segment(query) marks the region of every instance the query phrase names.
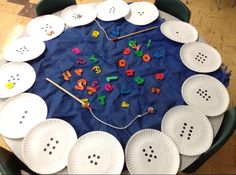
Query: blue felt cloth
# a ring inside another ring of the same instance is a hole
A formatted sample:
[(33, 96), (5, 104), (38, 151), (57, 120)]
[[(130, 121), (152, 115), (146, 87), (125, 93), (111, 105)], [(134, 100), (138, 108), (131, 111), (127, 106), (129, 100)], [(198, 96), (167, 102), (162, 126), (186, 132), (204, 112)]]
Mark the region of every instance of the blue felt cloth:
[[(76, 130), (78, 137), (88, 132), (99, 130), (106, 131), (112, 134), (121, 142), (122, 146), (126, 144), (131, 135), (142, 129), (148, 128), (152, 128), (160, 130), (161, 121), (165, 113), (171, 108), (177, 105), (185, 104), (181, 95), (181, 87), (183, 82), (189, 77), (196, 73), (184, 66), (180, 59), (179, 52), (182, 44), (174, 42), (168, 39), (161, 33), (159, 28), (148, 32), (123, 39), (117, 42), (112, 42), (107, 39), (95, 21), (90, 24), (85, 26), (67, 29), (58, 37), (52, 40), (46, 42), (47, 49), (44, 54), (37, 59), (29, 62), (35, 69), (37, 75), (36, 84), (28, 91), (39, 95), (46, 101), (48, 108), (48, 118), (58, 118), (69, 122)], [(125, 126), (136, 116), (145, 112), (149, 106), (153, 106), (156, 110), (156, 114), (149, 114), (135, 121), (131, 126), (124, 130), (119, 130), (111, 128), (95, 120), (87, 109), (81, 107), (79, 103), (46, 81), (44, 77), (48, 77), (80, 98), (88, 98), (95, 114), (102, 120), (113, 125), (120, 126)], [(153, 26), (160, 26), (163, 21), (160, 18), (151, 24), (144, 26), (135, 26), (122, 19), (114, 22), (103, 22), (98, 20), (112, 39), (116, 27), (120, 28), (120, 36), (139, 30)], [(80, 78), (87, 79), (87, 85), (91, 85), (91, 82), (95, 80), (99, 82), (100, 88), (97, 92), (92, 95), (88, 95), (87, 90), (79, 91), (74, 88)], [(136, 40), (141, 46), (141, 50), (145, 53), (150, 54), (152, 58), (150, 62), (145, 62), (134, 54), (135, 50), (128, 46), (129, 40)], [(125, 77), (125, 71), (131, 68), (135, 70), (135, 75), (143, 77), (145, 81), (143, 85), (137, 85), (134, 80), (134, 77)], [(209, 74), (215, 77), (227, 87), (229, 79), (227, 74), (219, 70)], [(106, 76), (118, 76), (119, 80), (111, 82), (114, 87), (113, 92), (106, 92), (103, 88), (106, 82)], [(71, 71), (72, 76), (70, 81), (64, 81), (62, 74), (67, 70)], [(121, 68), (117, 66), (117, 61), (122, 58), (128, 62), (125, 68)], [(163, 72), (165, 75), (165, 79), (161, 81), (157, 81), (154, 76), (158, 72)], [(122, 87), (133, 90), (130, 94), (126, 95), (119, 94)], [(99, 104), (97, 98), (102, 95), (106, 97), (106, 104), (103, 106)], [(101, 74), (96, 74), (91, 68), (98, 64), (102, 70)], [(84, 65), (78, 65), (76, 61), (78, 57), (86, 59), (87, 63)], [(154, 94), (149, 90), (153, 87), (159, 87), (161, 90), (160, 94)], [(83, 75), (80, 77), (73, 72), (78, 68), (83, 68)], [(91, 55), (95, 55), (98, 59), (98, 63), (94, 63), (88, 60)], [(100, 32), (100, 36), (96, 39), (91, 36), (94, 29)], [(123, 55), (123, 49), (127, 47), (131, 49), (131, 55)], [(72, 48), (80, 48), (81, 52), (78, 56), (72, 52)], [(129, 108), (123, 108), (120, 106), (123, 100), (129, 103)], [(153, 58), (154, 52), (159, 52), (164, 56), (161, 58)], [(146, 46), (148, 39), (152, 40), (150, 49)]]

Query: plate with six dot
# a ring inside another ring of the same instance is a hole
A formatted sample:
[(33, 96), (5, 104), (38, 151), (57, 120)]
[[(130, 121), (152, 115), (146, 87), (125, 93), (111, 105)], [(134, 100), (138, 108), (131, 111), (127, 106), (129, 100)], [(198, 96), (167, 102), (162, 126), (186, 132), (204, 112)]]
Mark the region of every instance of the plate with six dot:
[(9, 46), (8, 45), (4, 51), (3, 58), (7, 61), (17, 62), (26, 61), (32, 60), (38, 57), (44, 52), (45, 48), (45, 43), (42, 41), (37, 40), (30, 37), (23, 37), (13, 41)]
[(34, 83), (36, 78), (36, 74), (34, 68), (30, 65), (28, 63), (22, 62), (10, 62), (5, 64), (0, 67), (0, 98), (6, 98), (14, 96), (19, 94), (29, 89)]
[(160, 29), (162, 34), (164, 35), (171, 40), (175, 41), (176, 42), (183, 43), (187, 43), (196, 41), (198, 38), (198, 32), (195, 27), (188, 23), (180, 21), (174, 20), (170, 20), (161, 24)]
[(213, 130), (211, 125), (208, 119), (202, 112), (195, 108), (191, 106), (184, 105), (180, 105), (172, 108), (167, 111), (162, 120), (161, 131), (167, 135), (174, 141), (177, 146), (180, 153), (181, 154), (189, 156), (194, 156), (199, 155), (209, 149), (212, 143), (213, 139)]
[(197, 72), (204, 73), (212, 72), (216, 70), (221, 66), (222, 62), (221, 57), (218, 51), (212, 47), (205, 43), (199, 42), (193, 42), (185, 44), (181, 47), (180, 53), (180, 57), (184, 65), (190, 69)]
[(218, 116), (226, 111), (229, 105), (229, 95), (227, 90), (223, 84), (218, 80), (215, 78), (211, 76), (202, 74), (197, 74), (199, 75), (194, 75), (185, 80), (185, 81), (182, 86), (181, 91), (182, 96), (184, 100), (188, 105), (193, 106), (200, 110), (201, 111), (206, 115), (210, 117)]
[(30, 130), (26, 136), (23, 141), (22, 148), (22, 154), (24, 162), (30, 169), (39, 174), (50, 174), (55, 173), (61, 170), (66, 167), (67, 163), (68, 155), (71, 148), (76, 141), (77, 137), (76, 133), (73, 127), (68, 123), (62, 120), (58, 119), (48, 119), (38, 124)]
[(8, 99), (1, 105), (0, 112), (0, 133), (6, 137), (11, 138), (23, 138), (28, 132), (33, 127), (40, 122), (46, 119), (47, 115), (47, 106), (45, 102), (42, 98), (37, 95), (29, 93), (23, 93), (16, 96), (12, 97)]
[(69, 174), (120, 174), (123, 168), (124, 162), (124, 155), (122, 147), (118, 140), (112, 135), (106, 132), (100, 131), (94, 131), (86, 134), (80, 137), (74, 145), (71, 150), (69, 154), (68, 161), (68, 166), (67, 164)]
[(178, 171), (180, 163), (180, 159), (179, 152), (174, 142), (164, 133), (157, 130), (151, 129), (145, 129), (139, 131), (132, 135), (127, 144), (125, 150), (125, 156), (126, 164), (130, 174), (176, 174)]

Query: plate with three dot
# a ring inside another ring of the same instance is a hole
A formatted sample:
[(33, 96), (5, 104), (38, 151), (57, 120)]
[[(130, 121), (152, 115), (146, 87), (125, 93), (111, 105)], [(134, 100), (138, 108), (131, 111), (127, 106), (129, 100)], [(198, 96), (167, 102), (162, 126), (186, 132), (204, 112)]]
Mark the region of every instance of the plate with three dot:
[(197, 72), (204, 73), (212, 72), (216, 70), (221, 66), (222, 62), (221, 57), (218, 51), (212, 47), (205, 43), (199, 42), (190, 42), (192, 43), (187, 43), (182, 46), (180, 50), (180, 57), (184, 65), (190, 69)]
[(125, 156), (126, 164), (130, 174), (176, 174), (178, 171), (180, 163), (180, 159), (179, 152), (174, 142), (164, 133), (157, 130), (151, 129), (145, 129), (137, 132), (130, 138), (126, 146), (125, 151)]
[(183, 105), (179, 105), (181, 106), (176, 106), (167, 111), (162, 120), (161, 130), (173, 140), (177, 146), (180, 153), (181, 154), (189, 156), (195, 156), (201, 154), (211, 147), (213, 139), (213, 130), (211, 125), (208, 119), (202, 112), (191, 106)]
[(106, 132), (100, 131), (94, 131), (86, 134), (80, 137), (74, 145), (71, 150), (69, 154), (68, 161), (68, 166), (67, 164), (69, 174), (120, 174), (122, 171), (124, 163), (124, 155), (122, 147), (118, 140), (112, 135)]
[(229, 101), (230, 101), (228, 92), (224, 85), (218, 80), (215, 78), (211, 76), (202, 74), (197, 74), (199, 75), (194, 75), (185, 80), (185, 81), (182, 86), (181, 91), (182, 96), (184, 100), (188, 105), (193, 106), (200, 110), (201, 111), (206, 115), (209, 117), (212, 117), (220, 115), (226, 111), (229, 105)]
[(55, 173), (61, 170), (66, 167), (68, 155), (71, 148), (76, 141), (77, 137), (76, 133), (73, 127), (68, 123), (62, 120), (58, 119), (48, 119), (34, 126), (28, 133), (25, 137), (22, 144), (22, 154), (24, 162), (30, 169), (37, 173), (42, 174), (50, 174)]

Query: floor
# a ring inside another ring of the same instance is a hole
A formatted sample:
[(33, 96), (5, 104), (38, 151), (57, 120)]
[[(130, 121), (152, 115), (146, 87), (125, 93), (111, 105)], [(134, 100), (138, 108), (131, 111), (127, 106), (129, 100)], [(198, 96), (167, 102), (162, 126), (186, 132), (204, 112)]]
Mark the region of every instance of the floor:
[[(200, 35), (211, 45), (219, 51), (223, 59), (224, 64), (229, 66), (229, 70), (232, 70), (231, 80), (228, 89), (231, 101), (229, 106), (236, 106), (236, 41), (236, 7), (231, 7), (230, 4), (231, 0), (188, 0), (188, 7), (192, 10), (192, 15), (190, 23), (196, 27)], [(2, 53), (4, 48), (8, 43), (17, 38), (24, 32), (26, 24), (35, 16), (34, 12), (34, 8), (38, 0), (0, 0), (0, 60), (1, 62)], [(220, 150), (199, 169), (195, 174), (236, 174), (236, 132), (224, 146), (221, 150)], [(97, 0), (77, 0), (77, 2), (92, 2)], [(8, 149), (4, 143), (0, 136), (0, 145)], [(220, 2), (220, 9), (217, 8), (217, 2)], [(137, 2), (141, 0), (133, 0)], [(147, 0), (152, 2), (154, 0)]]

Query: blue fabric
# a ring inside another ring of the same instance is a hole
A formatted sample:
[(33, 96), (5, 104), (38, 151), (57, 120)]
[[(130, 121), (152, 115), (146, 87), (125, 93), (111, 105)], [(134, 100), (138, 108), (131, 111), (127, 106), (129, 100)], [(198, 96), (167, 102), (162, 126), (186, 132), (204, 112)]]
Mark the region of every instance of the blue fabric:
[[(99, 130), (108, 132), (112, 134), (125, 146), (129, 138), (137, 131), (147, 128), (152, 128), (160, 130), (161, 121), (165, 113), (171, 108), (177, 105), (185, 104), (181, 95), (181, 87), (183, 82), (189, 77), (196, 73), (184, 66), (180, 59), (179, 52), (182, 44), (174, 42), (168, 39), (161, 33), (159, 28), (151, 31), (123, 39), (117, 42), (112, 42), (106, 39), (105, 35), (95, 22), (85, 26), (67, 29), (58, 37), (52, 40), (46, 42), (47, 49), (44, 54), (37, 59), (29, 62), (33, 66), (36, 71), (37, 77), (35, 85), (28, 91), (39, 95), (46, 101), (48, 108), (48, 118), (58, 118), (67, 121), (75, 128), (78, 137), (88, 132)], [(44, 77), (48, 77), (80, 98), (88, 98), (95, 114), (102, 120), (116, 126), (125, 126), (136, 116), (145, 112), (149, 106), (153, 106), (156, 110), (156, 114), (149, 114), (137, 120), (128, 128), (124, 130), (119, 130), (111, 128), (95, 120), (87, 109), (81, 107), (79, 103), (46, 81)], [(151, 24), (144, 26), (135, 26), (122, 19), (114, 22), (103, 22), (99, 20), (100, 25), (104, 27), (110, 37), (115, 37), (111, 34), (118, 34), (112, 30), (119, 28), (120, 36), (136, 31), (153, 26), (160, 26), (163, 21), (160, 18)], [(91, 96), (87, 94), (87, 90), (79, 91), (74, 88), (80, 78), (86, 79), (89, 86), (94, 79), (99, 82), (100, 88), (96, 93)], [(145, 62), (134, 54), (135, 50), (128, 46), (129, 40), (136, 40), (141, 46), (141, 50), (146, 53), (150, 54), (152, 58), (150, 62)], [(134, 80), (134, 77), (125, 77), (125, 71), (131, 68), (135, 70), (135, 75), (143, 77), (145, 81), (143, 85), (137, 85)], [(229, 77), (220, 69), (208, 75), (214, 76), (226, 86), (228, 85)], [(118, 76), (119, 80), (110, 82), (115, 86), (113, 92), (106, 92), (103, 87), (105, 85), (107, 76)], [(64, 80), (62, 74), (65, 70), (70, 70), (72, 76), (69, 82)], [(123, 57), (127, 62), (127, 66), (124, 68), (117, 67), (117, 61)], [(161, 81), (157, 81), (154, 76), (158, 72), (163, 72), (165, 75), (165, 79)], [(122, 87), (125, 87), (132, 90), (131, 94), (125, 95), (119, 94)], [(99, 104), (97, 98), (102, 95), (106, 97), (106, 103), (103, 107)], [(78, 65), (76, 61), (78, 57), (83, 57), (88, 62), (84, 65)], [(102, 71), (101, 74), (96, 74), (91, 68), (96, 65), (100, 65)], [(159, 87), (161, 90), (160, 94), (154, 94), (149, 90), (153, 87)], [(83, 68), (83, 75), (80, 77), (73, 72), (78, 68)], [(127, 47), (131, 49), (131, 55), (123, 55), (123, 49)], [(91, 35), (94, 30), (101, 32), (98, 38), (92, 38)], [(99, 62), (94, 63), (88, 60), (91, 55), (95, 55)], [(72, 52), (72, 48), (80, 48), (81, 52), (78, 56)], [(153, 54), (158, 51), (163, 55), (163, 58), (154, 58)], [(129, 103), (129, 108), (123, 108), (119, 105), (124, 101)], [(152, 40), (150, 49), (146, 46), (148, 39)]]

